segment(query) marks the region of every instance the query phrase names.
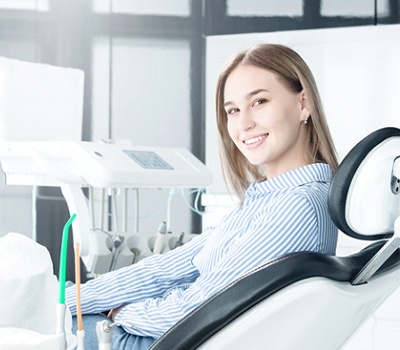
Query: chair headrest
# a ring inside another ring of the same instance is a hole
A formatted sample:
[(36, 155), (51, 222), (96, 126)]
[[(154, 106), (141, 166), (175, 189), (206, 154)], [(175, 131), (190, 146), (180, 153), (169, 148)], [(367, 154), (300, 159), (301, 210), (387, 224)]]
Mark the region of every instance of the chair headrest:
[(376, 131), (367, 136), (352, 149), (340, 164), (331, 186), (329, 197), (329, 208), (332, 219), (340, 230), (351, 237), (364, 240), (375, 240), (392, 237), (393, 233), (394, 221), (400, 214), (400, 128), (387, 127)]

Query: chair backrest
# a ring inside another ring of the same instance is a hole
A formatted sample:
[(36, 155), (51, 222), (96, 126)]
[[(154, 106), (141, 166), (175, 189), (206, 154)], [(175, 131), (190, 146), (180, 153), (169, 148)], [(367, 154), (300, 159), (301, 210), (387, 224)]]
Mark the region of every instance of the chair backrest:
[(351, 237), (364, 240), (375, 240), (392, 237), (394, 230), (394, 222), (400, 214), (400, 129), (387, 127), (373, 132), (357, 144), (348, 154), (341, 163), (332, 183), (329, 199), (329, 208), (332, 219), (340, 230)]
[(400, 245), (400, 129), (388, 127), (376, 131), (367, 136), (352, 149), (342, 162), (332, 183), (329, 199), (329, 208), (332, 219), (340, 230), (354, 238), (366, 240), (375, 240), (390, 238), (388, 242), (382, 248), (360, 271), (351, 282), (355, 284), (361, 284), (367, 282), (376, 272), (379, 268)]

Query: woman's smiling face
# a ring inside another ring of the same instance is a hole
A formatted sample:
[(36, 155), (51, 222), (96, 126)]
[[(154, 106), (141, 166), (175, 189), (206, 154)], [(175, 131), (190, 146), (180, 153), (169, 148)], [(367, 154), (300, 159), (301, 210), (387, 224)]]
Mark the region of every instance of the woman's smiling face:
[(251, 65), (238, 65), (227, 78), (224, 91), (224, 105), (227, 116), (227, 127), (231, 139), (252, 165), (263, 165), (268, 179), (309, 163), (306, 155), (308, 146), (304, 121), (310, 114), (307, 105), (306, 97), (303, 91), (299, 92), (293, 92), (281, 81), (277, 75), (267, 70)]

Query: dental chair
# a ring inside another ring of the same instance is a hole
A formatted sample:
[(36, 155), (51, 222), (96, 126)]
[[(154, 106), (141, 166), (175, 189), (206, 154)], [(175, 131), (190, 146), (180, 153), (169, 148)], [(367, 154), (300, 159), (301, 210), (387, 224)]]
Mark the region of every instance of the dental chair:
[(154, 343), (150, 350), (184, 350), (199, 349), (203, 350), (270, 349), (307, 350), (340, 349), (359, 327), (400, 284), (400, 189), (400, 128), (384, 128), (372, 133), (355, 146), (342, 162), (334, 178), (329, 195), (329, 208), (332, 219), (340, 231), (354, 238), (373, 242), (358, 253), (346, 257), (330, 256), (312, 252), (291, 253), (273, 260), (241, 277), (185, 317)]

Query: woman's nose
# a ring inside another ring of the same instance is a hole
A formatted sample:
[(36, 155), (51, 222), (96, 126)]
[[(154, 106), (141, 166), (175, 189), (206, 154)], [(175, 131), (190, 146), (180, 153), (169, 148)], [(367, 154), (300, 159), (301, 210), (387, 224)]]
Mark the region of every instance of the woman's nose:
[(244, 113), (242, 112), (239, 117), (238, 120), (238, 127), (240, 131), (244, 131), (252, 129), (255, 125), (254, 119), (251, 113), (248, 112)]

